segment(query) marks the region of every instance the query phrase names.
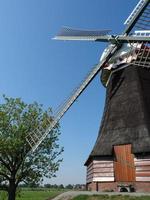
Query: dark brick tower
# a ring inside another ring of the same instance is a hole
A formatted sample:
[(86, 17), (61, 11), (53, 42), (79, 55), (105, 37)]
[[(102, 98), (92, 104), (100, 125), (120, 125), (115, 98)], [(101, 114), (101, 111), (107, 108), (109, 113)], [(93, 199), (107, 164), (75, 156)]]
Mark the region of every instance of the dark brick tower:
[(90, 190), (97, 190), (101, 191), (108, 190), (115, 190), (113, 191), (124, 190), (150, 191), (150, 71), (148, 68), (144, 68), (140, 66), (131, 65), (112, 74), (107, 89), (105, 107), (97, 140), (93, 149), (88, 159), (85, 164), (87, 167), (87, 188)]

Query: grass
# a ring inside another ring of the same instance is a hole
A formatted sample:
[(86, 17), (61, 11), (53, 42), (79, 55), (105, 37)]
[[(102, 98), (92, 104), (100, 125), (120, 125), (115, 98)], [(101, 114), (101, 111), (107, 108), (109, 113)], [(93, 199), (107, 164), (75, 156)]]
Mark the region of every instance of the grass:
[(78, 196), (73, 198), (72, 200), (150, 200), (150, 196), (143, 196), (139, 197), (124, 195), (125, 196), (121, 195), (111, 195), (113, 196), (105, 195), (94, 195), (90, 196), (86, 195), (80, 195)]
[(2, 191), (0, 191), (0, 200), (6, 200), (7, 199), (7, 195), (6, 192)]
[(45, 190), (41, 191), (22, 191), (19, 196), (15, 199), (18, 200), (49, 200), (53, 198), (62, 192), (63, 191), (53, 190), (55, 191), (48, 190)]
[[(63, 192), (65, 191), (63, 190), (56, 190), (58, 189), (54, 190), (49, 189), (37, 190), (33, 190), (27, 189), (29, 190), (25, 189), (26, 190), (22, 189), (24, 190), (19, 191), (18, 196), (17, 194), (16, 200), (49, 200), (53, 198)], [(0, 191), (0, 200), (7, 200), (7, 194), (4, 192)]]
[[(49, 189), (32, 189), (32, 190), (28, 188), (29, 189), (22, 189), (18, 194), (16, 200), (50, 200), (61, 193), (66, 191), (67, 190)], [(85, 195), (80, 195), (75, 197), (71, 200), (150, 200), (150, 196), (143, 196), (139, 197), (135, 196), (121, 195), (111, 195), (113, 196), (105, 195), (91, 195), (93, 196)], [(0, 200), (7, 200), (7, 194), (5, 192), (1, 191), (0, 192)]]

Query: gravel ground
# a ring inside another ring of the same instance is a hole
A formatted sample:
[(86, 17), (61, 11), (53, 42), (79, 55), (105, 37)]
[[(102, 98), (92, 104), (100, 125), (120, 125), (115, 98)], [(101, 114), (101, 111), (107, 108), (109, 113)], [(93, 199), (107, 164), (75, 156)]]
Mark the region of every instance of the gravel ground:
[(69, 191), (64, 193), (63, 193), (54, 198), (53, 200), (69, 200), (74, 197), (80, 195), (95, 195), (93, 194), (100, 195), (121, 195), (119, 194), (124, 195), (139, 196), (150, 196), (150, 193), (125, 193), (121, 192), (123, 193), (111, 192), (106, 193), (108, 192), (98, 192), (82, 191)]

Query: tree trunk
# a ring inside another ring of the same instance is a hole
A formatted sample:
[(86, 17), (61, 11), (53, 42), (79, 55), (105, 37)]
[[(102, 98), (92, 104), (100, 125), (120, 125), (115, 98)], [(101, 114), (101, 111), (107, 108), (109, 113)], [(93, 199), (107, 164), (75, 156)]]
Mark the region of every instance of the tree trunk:
[(9, 181), (8, 192), (8, 200), (15, 200), (16, 194), (16, 189), (15, 180), (11, 180)]

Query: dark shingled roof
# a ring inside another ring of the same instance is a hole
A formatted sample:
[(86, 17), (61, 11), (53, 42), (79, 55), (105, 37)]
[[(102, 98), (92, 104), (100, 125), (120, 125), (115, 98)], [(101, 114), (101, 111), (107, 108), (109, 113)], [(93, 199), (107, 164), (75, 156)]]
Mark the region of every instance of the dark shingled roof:
[(131, 65), (131, 66), (114, 73), (111, 78), (109, 84), (107, 88), (105, 105), (104, 112), (98, 137), (94, 147), (90, 155), (88, 160), (93, 157), (102, 156), (111, 156), (113, 152), (113, 145), (132, 144), (132, 153), (150, 153), (150, 71), (149, 69)]

